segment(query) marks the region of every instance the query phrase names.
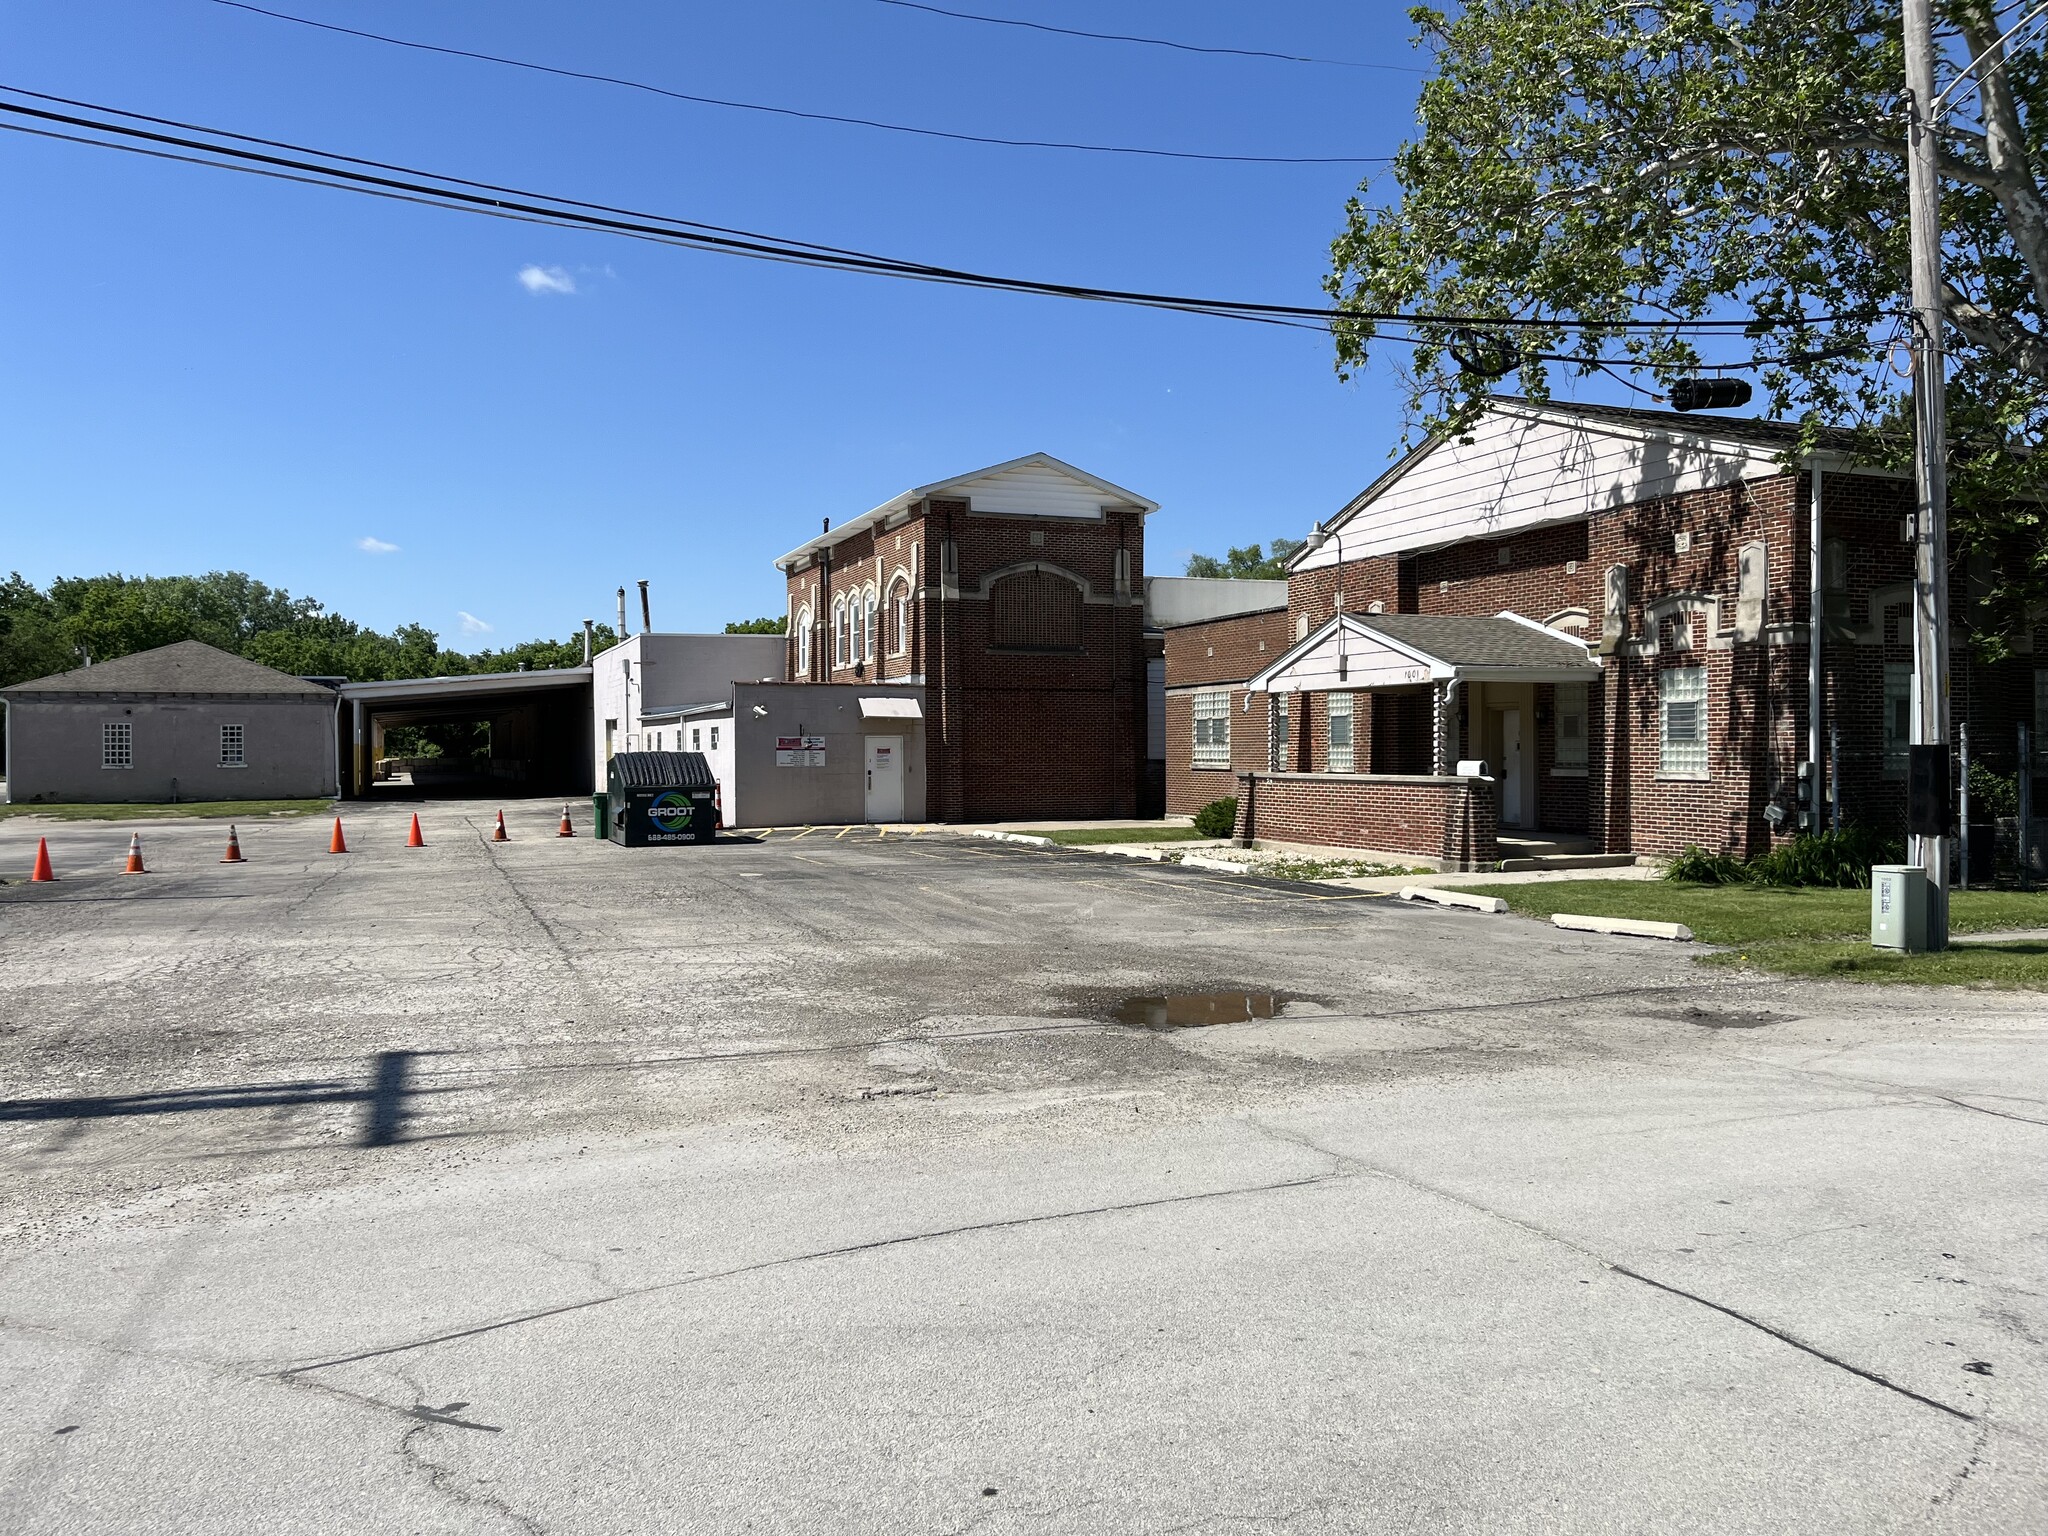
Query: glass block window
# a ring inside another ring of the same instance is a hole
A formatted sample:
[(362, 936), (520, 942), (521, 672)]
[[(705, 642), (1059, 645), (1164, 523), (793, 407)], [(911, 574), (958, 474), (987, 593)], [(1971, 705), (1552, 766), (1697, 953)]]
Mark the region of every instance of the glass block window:
[(1588, 761), (1588, 687), (1584, 684), (1560, 684), (1556, 689), (1554, 765), (1559, 768), (1584, 768)]
[(1328, 771), (1335, 773), (1349, 773), (1354, 771), (1353, 731), (1353, 695), (1349, 693), (1333, 693), (1328, 696)]
[(131, 769), (133, 764), (132, 723), (127, 721), (112, 721), (103, 723), (102, 736), (102, 767), (109, 769)]
[(1192, 765), (1197, 768), (1228, 768), (1230, 764), (1229, 722), (1229, 695), (1226, 690), (1196, 693), (1193, 700), (1193, 742)]
[(1908, 761), (1908, 748), (1912, 738), (1913, 698), (1913, 666), (1911, 662), (1895, 661), (1885, 664), (1883, 715), (1884, 770), (1888, 774), (1904, 774)]
[(1660, 777), (1670, 778), (1704, 779), (1708, 778), (1707, 709), (1704, 667), (1671, 668), (1660, 674)]
[(246, 767), (245, 748), (245, 727), (241, 724), (222, 724), (219, 729), (219, 767)]

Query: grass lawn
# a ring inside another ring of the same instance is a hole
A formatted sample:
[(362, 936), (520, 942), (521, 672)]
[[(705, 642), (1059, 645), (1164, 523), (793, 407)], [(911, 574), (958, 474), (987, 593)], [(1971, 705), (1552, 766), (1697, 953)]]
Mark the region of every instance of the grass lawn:
[[(2048, 939), (1957, 946), (1939, 955), (1908, 955), (1874, 949), (1868, 944), (1870, 892), (1862, 890), (1695, 885), (1675, 882), (1585, 880), (1469, 888), (1505, 899), (1514, 913), (1546, 920), (1558, 911), (1685, 923), (1702, 942), (1731, 947), (1731, 952), (1701, 957), (1706, 963), (1759, 968), (1784, 974), (1941, 984), (1981, 984), (2048, 989)], [(1951, 932), (1960, 933), (2048, 927), (2048, 892), (1974, 891), (1951, 892)]]
[(268, 815), (297, 816), (330, 812), (335, 802), (328, 798), (176, 803), (40, 804), (29, 803), (0, 805), (0, 817), (44, 816), (62, 820), (100, 820), (115, 821), (177, 817), (245, 819)]
[(1141, 843), (1146, 844), (1204, 840), (1201, 834), (1189, 827), (1159, 825), (1154, 827), (1083, 828), (1054, 830), (1038, 834), (1057, 844), (1068, 846), (1099, 844)]

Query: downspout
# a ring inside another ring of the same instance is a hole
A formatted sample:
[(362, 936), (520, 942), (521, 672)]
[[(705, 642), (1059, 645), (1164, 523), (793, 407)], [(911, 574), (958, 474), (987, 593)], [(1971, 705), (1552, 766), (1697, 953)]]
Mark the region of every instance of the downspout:
[[(1810, 502), (1809, 517), (1809, 720), (1807, 760), (1811, 765), (1815, 791), (1811, 808), (1816, 830), (1819, 825), (1822, 691), (1822, 638), (1824, 606), (1822, 544), (1822, 498), (1823, 472), (1817, 462), (1809, 461)], [(1830, 783), (1826, 789), (1830, 796), (1836, 793), (1836, 787)]]

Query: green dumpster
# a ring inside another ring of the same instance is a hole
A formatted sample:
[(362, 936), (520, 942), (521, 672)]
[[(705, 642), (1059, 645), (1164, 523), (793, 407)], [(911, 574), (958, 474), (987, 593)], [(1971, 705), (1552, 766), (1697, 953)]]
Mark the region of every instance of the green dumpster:
[(595, 831), (595, 835), (601, 838), (609, 835), (609, 828), (607, 819), (608, 801), (608, 791), (600, 790), (592, 794), (592, 811)]

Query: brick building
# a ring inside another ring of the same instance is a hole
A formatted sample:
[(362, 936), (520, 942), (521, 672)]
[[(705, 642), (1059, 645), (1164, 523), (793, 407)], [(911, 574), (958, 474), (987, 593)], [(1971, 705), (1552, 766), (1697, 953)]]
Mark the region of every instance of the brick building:
[(1143, 566), (1144, 522), (1156, 504), (1042, 453), (910, 490), (815, 537), (777, 560), (787, 580), (786, 678), (793, 682), (881, 682), (922, 687), (928, 816), (945, 821), (1138, 815), (1146, 795), (1147, 695)]
[[(1287, 607), (1167, 630), (1168, 811), (1184, 814), (1225, 795), (1239, 796), (1241, 835), (1362, 847), (1456, 867), (1480, 867), (1515, 849), (1670, 854), (1692, 844), (1749, 856), (1799, 829), (1802, 771), (1842, 801), (1844, 820), (1900, 826), (1912, 682), (1910, 483), (1851, 463), (1839, 433), (1793, 464), (1796, 428), (1764, 421), (1502, 399), (1464, 438), (1425, 441), (1314, 533), (1290, 566)], [(2039, 629), (1996, 666), (1973, 659), (1959, 635), (1953, 649), (1954, 711), (1981, 762), (2002, 773), (2019, 768), (2016, 726), (2048, 713), (2048, 671), (2037, 670)], [(1961, 613), (1968, 577), (1957, 571), (1952, 604)], [(1827, 781), (1837, 732), (1839, 783)]]

